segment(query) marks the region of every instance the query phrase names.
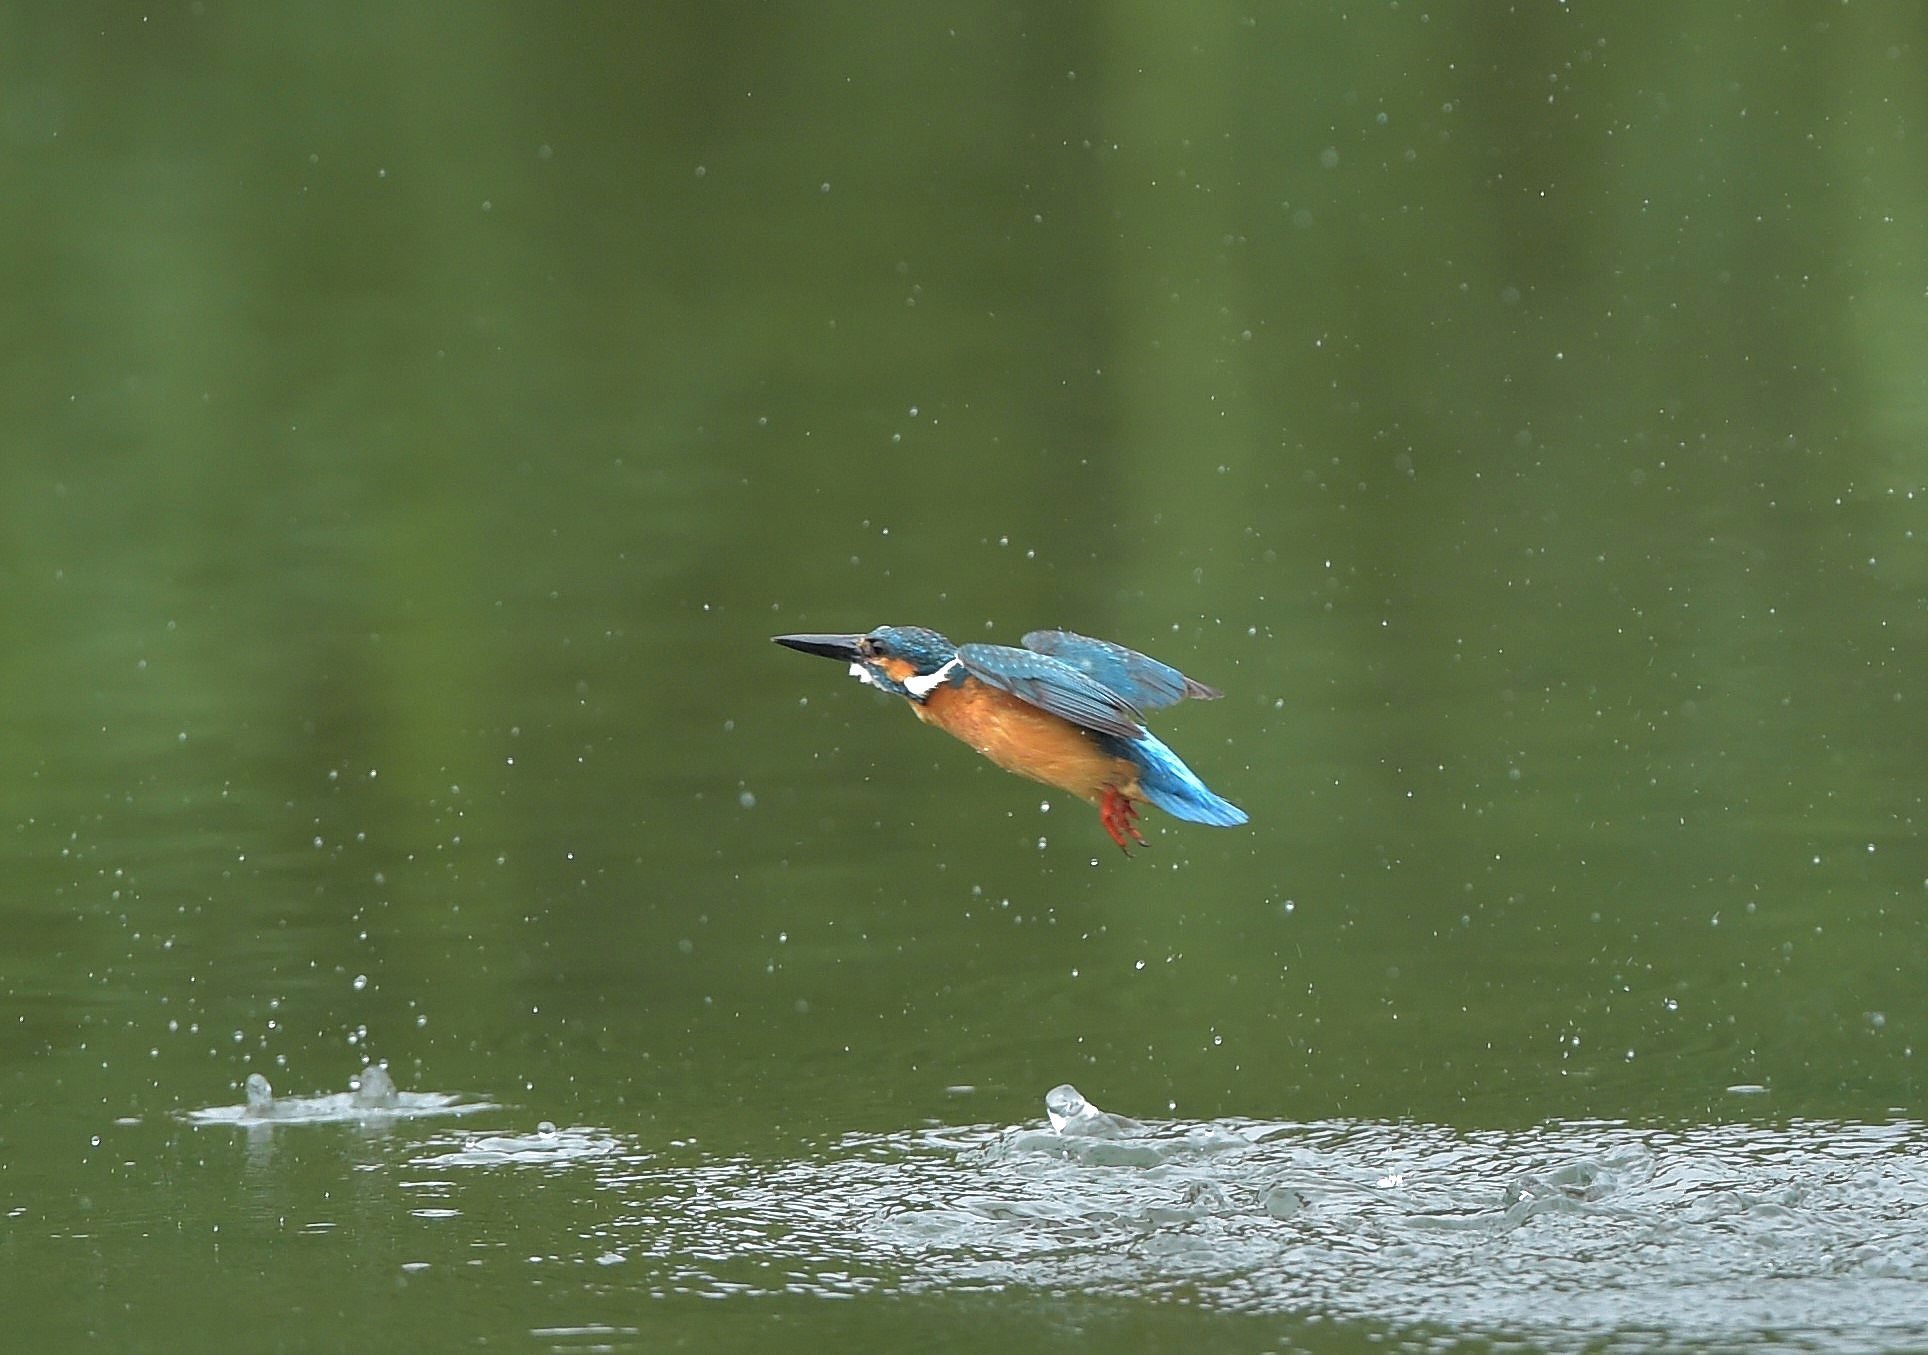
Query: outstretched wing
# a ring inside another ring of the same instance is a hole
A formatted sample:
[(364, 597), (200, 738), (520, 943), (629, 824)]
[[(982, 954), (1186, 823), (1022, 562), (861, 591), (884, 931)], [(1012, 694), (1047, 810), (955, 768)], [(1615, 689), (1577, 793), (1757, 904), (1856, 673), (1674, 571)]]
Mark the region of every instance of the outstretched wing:
[(1188, 698), (1208, 700), (1221, 698), (1224, 693), (1186, 677), (1176, 669), (1123, 646), (1066, 631), (1040, 630), (1022, 636), (1025, 648), (1052, 657), (1084, 673), (1141, 710), (1158, 709)]
[(990, 686), (1003, 690), (1038, 708), (1088, 730), (1135, 741), (1146, 736), (1141, 714), (1126, 698), (1084, 672), (1044, 653), (998, 645), (965, 644), (957, 650), (957, 660), (968, 673)]

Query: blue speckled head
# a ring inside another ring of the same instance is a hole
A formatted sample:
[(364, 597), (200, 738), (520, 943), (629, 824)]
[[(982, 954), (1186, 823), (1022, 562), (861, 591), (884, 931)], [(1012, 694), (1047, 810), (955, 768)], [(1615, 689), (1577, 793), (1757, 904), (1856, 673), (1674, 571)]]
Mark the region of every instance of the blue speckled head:
[(957, 649), (944, 635), (928, 628), (912, 626), (880, 626), (859, 639), (851, 674), (878, 688), (921, 702), (943, 679), (928, 682), (956, 659)]
[(880, 626), (863, 638), (869, 643), (872, 656), (879, 658), (901, 659), (914, 664), (916, 674), (927, 675), (934, 672), (956, 656), (956, 647), (942, 634), (927, 628), (912, 626)]

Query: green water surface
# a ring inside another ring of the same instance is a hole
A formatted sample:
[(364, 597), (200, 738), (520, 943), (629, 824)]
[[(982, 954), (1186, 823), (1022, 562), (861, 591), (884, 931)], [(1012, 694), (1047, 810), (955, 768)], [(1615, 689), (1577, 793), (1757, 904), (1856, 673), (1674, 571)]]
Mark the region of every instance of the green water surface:
[[(656, 1250), (601, 1235), (646, 1205), (620, 1174), (421, 1166), (468, 1124), (282, 1127), (265, 1138), (178, 1117), (236, 1101), (250, 1071), (293, 1093), (337, 1092), (372, 1057), (404, 1087), (488, 1098), (492, 1133), (574, 1125), (689, 1172), (819, 1162), (843, 1136), (1036, 1122), (1057, 1082), (1134, 1116), (1427, 1125), (1475, 1134), (1601, 1120), (1680, 1128), (1921, 1119), (1928, 1016), (1928, 172), (1928, 29), (1917, 6), (1553, 5), (242, 5), (23, 5), (0, 12), (0, 929), (0, 1305), (31, 1348), (168, 1348), (1347, 1349), (1503, 1335), (1518, 1324), (1334, 1314), (1315, 1294), (1237, 1307), (1188, 1290), (1005, 1271), (997, 1284), (792, 1282), (729, 1236)], [(1253, 824), (1223, 831), (1146, 814), (1151, 847), (1124, 860), (1087, 806), (1007, 775), (771, 634), (889, 623), (995, 642), (1060, 625), (1144, 648), (1228, 693), (1153, 724)], [(1536, 1338), (1614, 1340), (1611, 1324)]]

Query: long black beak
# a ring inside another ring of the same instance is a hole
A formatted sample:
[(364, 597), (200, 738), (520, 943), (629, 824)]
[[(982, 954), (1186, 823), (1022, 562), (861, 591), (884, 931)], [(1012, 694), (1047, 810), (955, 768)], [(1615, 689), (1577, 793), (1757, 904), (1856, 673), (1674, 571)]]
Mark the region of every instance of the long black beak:
[(850, 663), (859, 659), (858, 642), (865, 637), (858, 634), (795, 634), (772, 637), (775, 643), (803, 652)]

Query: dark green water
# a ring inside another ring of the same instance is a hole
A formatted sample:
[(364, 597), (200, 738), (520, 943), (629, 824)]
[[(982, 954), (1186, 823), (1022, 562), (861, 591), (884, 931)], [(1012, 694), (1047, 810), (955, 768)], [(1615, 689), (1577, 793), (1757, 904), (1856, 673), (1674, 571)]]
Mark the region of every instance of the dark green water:
[[(0, 925), (0, 1296), (21, 1341), (114, 1348), (1359, 1348), (1516, 1338), (1530, 1345), (1917, 1347), (1928, 1342), (1923, 1038), (1928, 1038), (1928, 175), (1928, 23), (1908, 5), (1645, 7), (735, 6), (14, 7), (0, 14), (0, 626)], [(994, 641), (1062, 625), (1143, 647), (1229, 694), (1161, 713), (1155, 728), (1254, 823), (1229, 832), (1147, 815), (1151, 848), (1122, 859), (1088, 807), (1002, 773), (772, 634), (890, 622)], [(467, 1118), (196, 1126), (261, 1071), (285, 1094), (336, 1093), (372, 1057), (404, 1087), (495, 1102)], [(1177, 1139), (1176, 1158), (1069, 1160), (1037, 1131), (1046, 1090), (1063, 1081)]]

